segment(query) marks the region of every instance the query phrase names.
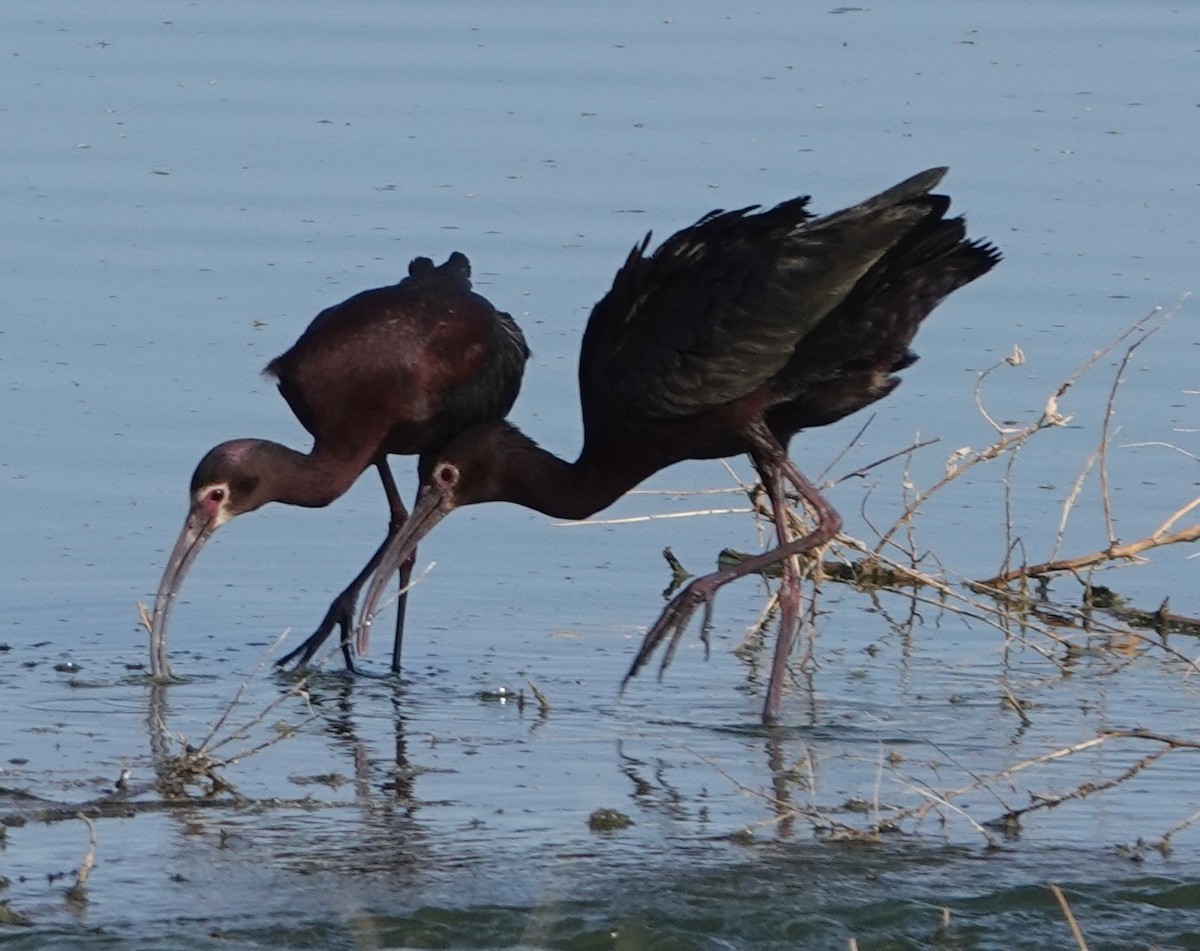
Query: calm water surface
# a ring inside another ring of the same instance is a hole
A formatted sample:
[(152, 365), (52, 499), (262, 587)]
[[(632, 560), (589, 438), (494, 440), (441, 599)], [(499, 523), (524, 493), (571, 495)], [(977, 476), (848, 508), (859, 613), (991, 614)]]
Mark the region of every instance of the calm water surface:
[[(1193, 641), (1095, 637), (1067, 627), (997, 628), (905, 597), (823, 585), (811, 653), (774, 732), (757, 727), (763, 656), (736, 648), (764, 605), (766, 586), (747, 581), (721, 595), (710, 662), (690, 639), (665, 679), (616, 687), (668, 581), (661, 548), (706, 571), (720, 547), (760, 544), (748, 514), (566, 528), (506, 505), (455, 513), (420, 552), (431, 569), (412, 599), (404, 683), (319, 674), (301, 698), (259, 664), (281, 630), (304, 635), (382, 537), (385, 504), (370, 477), (326, 512), (271, 506), (221, 531), (190, 575), (173, 619), (172, 658), (188, 682), (154, 690), (139, 679), (147, 649), (134, 604), (152, 596), (200, 454), (226, 437), (254, 435), (304, 447), (307, 438), (260, 371), (325, 305), (400, 276), (413, 255), (470, 254), (479, 290), (520, 319), (535, 353), (514, 420), (568, 457), (580, 442), (574, 375), (582, 324), (631, 245), (650, 228), (663, 237), (709, 210), (811, 194), (829, 212), (930, 165), (950, 164), (946, 188), (976, 234), (1004, 248), (1004, 265), (941, 308), (917, 340), (922, 359), (845, 457), (855, 421), (795, 441), (806, 470), (835, 478), (927, 437), (940, 443), (830, 490), (853, 535), (869, 539), (904, 507), (904, 484), (929, 485), (954, 450), (996, 438), (972, 403), (977, 374), (1020, 346), (1027, 361), (997, 371), (982, 388), (989, 413), (1004, 425), (1032, 422), (1058, 384), (1132, 320), (1193, 290), (1199, 248), (1196, 73), (1200, 10), (1184, 3), (933, 3), (856, 8), (804, 3), (566, 4), (16, 3), (0, 7), (3, 154), (0, 464), (0, 904), (23, 923), (0, 926), (0, 948), (847, 948), (1074, 948), (1049, 883), (1062, 885), (1092, 948), (1200, 948), (1196, 753), (1141, 738), (1096, 739), (1101, 731), (1145, 729), (1197, 743)], [(1120, 347), (1062, 399), (1072, 425), (1039, 435), (1008, 470), (994, 465), (956, 483), (922, 511), (914, 542), (956, 580), (993, 574), (1009, 546), (1034, 561), (1051, 554), (1064, 501), (1098, 443)], [(1109, 470), (1115, 536), (1144, 537), (1196, 494), (1199, 373), (1194, 305), (1133, 353), (1114, 407)], [(1200, 616), (1194, 551), (1181, 545), (1101, 578), (1140, 608)], [(216, 731), (224, 790), (215, 801), (162, 809), (152, 785), (184, 743), (200, 744), (236, 696), (239, 705)], [(682, 496), (733, 482), (717, 463), (675, 467), (606, 515), (745, 507), (740, 495)], [(134, 807), (95, 819), (95, 864), (82, 902), (65, 895), (89, 845), (74, 806), (110, 796), (124, 770)], [(1093, 469), (1064, 532), (1063, 554), (1102, 549), (1108, 540)], [(1120, 780), (1113, 787), (1029, 814), (1013, 833), (984, 824), (1018, 808)], [(588, 816), (605, 807), (633, 820), (624, 829), (593, 830)], [(885, 819), (897, 827), (872, 845), (854, 835)], [(1049, 595), (1077, 604), (1079, 585), (1060, 579)], [(529, 680), (552, 704), (539, 713)]]

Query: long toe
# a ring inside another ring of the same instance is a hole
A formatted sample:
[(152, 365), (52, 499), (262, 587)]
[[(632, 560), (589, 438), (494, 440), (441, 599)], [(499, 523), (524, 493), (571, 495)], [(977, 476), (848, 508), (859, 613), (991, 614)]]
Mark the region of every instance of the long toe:
[(356, 672), (350, 646), (350, 633), (356, 600), (348, 600), (343, 596), (339, 596), (331, 605), (318, 628), (294, 650), (276, 662), (276, 667), (284, 667), (295, 661), (295, 670), (304, 669), (335, 629), (340, 629), (342, 633), (340, 643), (347, 670)]

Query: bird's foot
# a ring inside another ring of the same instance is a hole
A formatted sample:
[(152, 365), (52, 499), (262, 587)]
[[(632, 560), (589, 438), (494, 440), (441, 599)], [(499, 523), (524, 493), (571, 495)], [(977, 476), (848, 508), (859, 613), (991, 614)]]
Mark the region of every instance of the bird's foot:
[(326, 615), (316, 630), (293, 651), (276, 661), (275, 666), (282, 668), (296, 662), (292, 670), (300, 670), (306, 667), (336, 627), (342, 631), (340, 644), (347, 671), (351, 673), (359, 673), (354, 663), (351, 647), (350, 634), (356, 601), (339, 596), (331, 605)]
[(642, 644), (621, 685), (622, 691), (632, 677), (636, 676), (663, 642), (668, 642), (658, 668), (660, 680), (673, 659), (680, 641), (697, 609), (703, 604), (704, 610), (700, 636), (705, 648), (705, 658), (709, 657), (713, 600), (720, 583), (713, 583), (711, 577), (694, 580), (674, 597), (644, 637)]

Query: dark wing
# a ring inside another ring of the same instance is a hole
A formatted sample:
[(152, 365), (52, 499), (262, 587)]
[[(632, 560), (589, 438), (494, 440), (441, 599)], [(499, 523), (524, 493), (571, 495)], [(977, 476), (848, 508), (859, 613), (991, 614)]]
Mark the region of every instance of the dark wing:
[(650, 257), (644, 255), (650, 237), (633, 250), (608, 293), (594, 308), (584, 339), (579, 373), (585, 417), (598, 399), (617, 404), (625, 414), (656, 418), (693, 415), (731, 403), (760, 389), (787, 365), (800, 342), (851, 293), (859, 279), (903, 236), (925, 218), (944, 210), (946, 199), (927, 195), (946, 171), (933, 168), (843, 212), (814, 220), (806, 209), (807, 198), (797, 198), (760, 213), (753, 208), (711, 214), (666, 240)]
[(773, 405), (768, 418), (777, 433), (788, 433), (837, 421), (887, 395), (900, 383), (896, 373), (917, 360), (909, 348), (921, 323), (946, 296), (988, 272), (1002, 257), (990, 243), (967, 240), (963, 218), (943, 219), (946, 200), (937, 215), (931, 215), (885, 254), (857, 284), (844, 301), (821, 322), (796, 350), (792, 362), (772, 381)]

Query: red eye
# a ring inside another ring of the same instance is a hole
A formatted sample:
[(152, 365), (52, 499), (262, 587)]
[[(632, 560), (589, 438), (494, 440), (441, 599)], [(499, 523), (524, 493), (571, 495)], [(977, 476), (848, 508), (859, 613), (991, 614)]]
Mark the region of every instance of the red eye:
[(219, 489), (213, 489), (209, 494), (209, 499), (213, 502), (220, 503), (226, 498), (226, 490), (217, 488)]

